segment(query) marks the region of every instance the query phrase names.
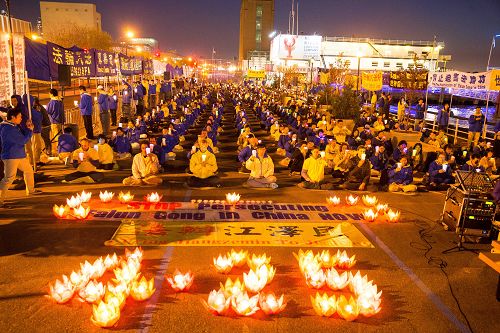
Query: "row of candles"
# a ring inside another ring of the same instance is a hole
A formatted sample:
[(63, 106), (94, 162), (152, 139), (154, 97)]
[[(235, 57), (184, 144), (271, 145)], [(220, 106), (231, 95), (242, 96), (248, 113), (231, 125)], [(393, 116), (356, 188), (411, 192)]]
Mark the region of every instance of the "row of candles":
[[(66, 303), (74, 297), (83, 302), (93, 304), (93, 308), (91, 320), (98, 327), (112, 327), (119, 321), (122, 311), (129, 296), (136, 301), (144, 301), (150, 298), (156, 290), (154, 286), (154, 279), (147, 280), (141, 273), (141, 264), (143, 257), (143, 252), (139, 247), (132, 251), (125, 250), (125, 258), (119, 257), (115, 253), (104, 258), (100, 257), (91, 264), (87, 261), (80, 265), (80, 270), (72, 272), (69, 276), (63, 275), (61, 280), (57, 279), (54, 284), (50, 285), (48, 297), (60, 305)], [(176, 270), (173, 276), (166, 277), (167, 281), (176, 292), (189, 290), (195, 277), (190, 272), (183, 274)], [(107, 271), (113, 271), (114, 277), (105, 284), (99, 281)]]
[[(374, 196), (365, 195), (361, 198), (364, 205), (368, 208), (363, 211), (363, 217), (365, 221), (371, 222), (375, 221), (379, 217), (384, 217), (389, 222), (398, 222), (400, 216), (400, 212), (389, 208), (388, 204), (383, 204), (378, 202), (378, 199)], [(345, 198), (345, 203), (349, 206), (353, 206), (357, 205), (359, 201), (359, 197), (351, 194)], [(337, 196), (331, 196), (326, 198), (327, 204), (331, 206), (337, 206), (341, 204), (341, 199)]]
[[(333, 255), (327, 250), (321, 252), (316, 254), (311, 250), (305, 251), (300, 250), (298, 254), (294, 254), (298, 262), (300, 270), (305, 278), (306, 285), (311, 288), (320, 289), (325, 286), (334, 291), (343, 291), (348, 288), (352, 294), (348, 299), (344, 294), (338, 296), (326, 293), (321, 294), (317, 292), (315, 297), (310, 297), (313, 308), (316, 313), (321, 316), (330, 317), (336, 313), (342, 318), (348, 321), (353, 321), (360, 315), (367, 317), (373, 316), (381, 310), (381, 299), (382, 291), (378, 291), (376, 286), (372, 281), (368, 281), (367, 275), (362, 276), (359, 270), (355, 275), (347, 271), (355, 265), (356, 261), (355, 256), (349, 257), (345, 251), (341, 252), (340, 251)], [(342, 274), (337, 270), (343, 270)]]
[(230, 308), (237, 316), (251, 316), (255, 314), (260, 310), (268, 315), (280, 313), (286, 306), (284, 299), (284, 294), (278, 297), (273, 293), (262, 292), (264, 288), (271, 283), (275, 276), (276, 270), (270, 263), (271, 259), (266, 254), (258, 255), (253, 254), (250, 256), (247, 251), (236, 251), (233, 249), (225, 255), (220, 255), (216, 258), (213, 258), (213, 263), (217, 272), (225, 274), (229, 274), (234, 267), (241, 267), (245, 265), (250, 269), (248, 273), (243, 273), (243, 283), (238, 276), (234, 281), (230, 278), (227, 278), (225, 284), (220, 283), (220, 289), (211, 291), (208, 297), (208, 300), (203, 302), (207, 310), (216, 315), (230, 315)]

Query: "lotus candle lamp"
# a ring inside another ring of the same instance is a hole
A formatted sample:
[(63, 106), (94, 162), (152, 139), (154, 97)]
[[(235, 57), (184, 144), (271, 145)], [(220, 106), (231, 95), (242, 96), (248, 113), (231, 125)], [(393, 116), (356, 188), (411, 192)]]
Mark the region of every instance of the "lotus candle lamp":
[(248, 252), (243, 250), (241, 250), (238, 252), (233, 249), (232, 249), (229, 254), (233, 262), (233, 265), (236, 267), (240, 267), (244, 265), (247, 261)]
[(260, 292), (259, 299), (259, 305), (262, 310), (265, 314), (270, 315), (277, 314), (283, 311), (286, 306), (286, 302), (284, 302), (284, 295), (282, 295), (278, 299), (274, 293), (265, 294)]
[(355, 320), (358, 316), (360, 311), (356, 301), (355, 301), (353, 297), (350, 297), (348, 301), (344, 295), (341, 295), (338, 300), (337, 303), (337, 311), (338, 315), (347, 321), (351, 321)]
[(329, 198), (328, 196), (326, 200), (329, 205), (336, 206), (340, 204), (341, 200), (339, 197), (335, 196), (330, 196)]
[(376, 209), (378, 213), (385, 213), (388, 209), (388, 205), (386, 204), (382, 204), (380, 203), (376, 205)]
[(74, 291), (74, 287), (73, 285), (66, 275), (62, 275), (62, 281), (56, 280), (54, 284), (49, 286), (49, 293), (48, 297), (60, 304), (66, 303), (68, 301), (73, 297)]
[(89, 277), (84, 275), (79, 272), (75, 272), (73, 271), (70, 275), (70, 280), (72, 284), (75, 288), (77, 290), (79, 290), (85, 287), (89, 281)]
[(111, 304), (117, 307), (121, 310), (125, 306), (127, 295), (128, 294), (122, 293), (118, 293), (116, 294), (109, 291), (106, 291), (104, 298), (105, 303), (110, 304)]
[(233, 267), (233, 261), (231, 257), (229, 256), (225, 256), (219, 255), (219, 257), (215, 258), (213, 258), (213, 263), (217, 271), (217, 272), (225, 274), (229, 273)]
[(378, 201), (378, 199), (374, 196), (364, 195), (363, 197), (362, 195), (362, 200), (365, 205), (369, 207), (372, 207), (376, 205)]
[(304, 276), (309, 272), (315, 272), (322, 269), (322, 266), (317, 257), (315, 257), (311, 260), (304, 260), (298, 264), (301, 271)]
[(104, 261), (102, 257), (100, 257), (93, 263), (94, 273), (91, 277), (91, 279), (97, 279), (103, 276), (107, 269), (104, 263)]
[(258, 305), (259, 299), (259, 295), (256, 295), (250, 298), (246, 292), (232, 298), (231, 303), (233, 309), (238, 315), (245, 316), (250, 316), (256, 313), (259, 309)]
[(133, 200), (134, 196), (135, 195), (131, 195), (130, 192), (125, 193), (121, 192), (120, 191), (118, 198), (121, 203), (128, 203)]
[(220, 283), (221, 289), (224, 293), (226, 297), (236, 296), (244, 292), (245, 292), (245, 287), (244, 283), (241, 282), (239, 278), (237, 278), (234, 282), (230, 279), (232, 278), (227, 278), (225, 283), (224, 286), (221, 282), (221, 285)]
[(118, 268), (114, 270), (114, 272), (116, 279), (114, 280), (117, 284), (121, 282), (127, 284), (127, 285), (131, 283), (135, 280), (136, 280), (138, 276), (137, 271), (136, 269), (126, 264), (122, 264), (121, 268)]
[(266, 264), (261, 266), (256, 271), (259, 276), (259, 277), (263, 277), (266, 278), (267, 282), (267, 284), (271, 283), (275, 275), (276, 271), (276, 269), (271, 265)]
[(381, 299), (376, 299), (378, 298), (360, 296), (357, 300), (357, 304), (359, 309), (359, 313), (364, 316), (366, 317), (370, 317), (380, 312), (381, 308)]
[(109, 202), (113, 199), (114, 195), (114, 192), (103, 191), (105, 192), (100, 192), (99, 196), (101, 201), (101, 202), (105, 203)]
[(240, 200), (240, 195), (236, 193), (227, 193), (226, 196), (226, 202), (231, 205), (233, 205), (237, 204)]
[(173, 289), (177, 292), (184, 291), (188, 291), (193, 283), (194, 279), (194, 275), (189, 271), (185, 274), (183, 274), (177, 270), (176, 270), (173, 275), (172, 277), (167, 277), (167, 281)]
[(116, 283), (118, 284), (113, 284), (112, 282), (108, 282), (107, 287), (107, 291), (116, 295), (121, 294), (128, 296), (130, 293), (130, 288), (126, 283), (122, 282)]
[(336, 296), (329, 296), (325, 292), (322, 296), (317, 292), (315, 297), (310, 297), (313, 308), (318, 315), (326, 317), (329, 317), (336, 313), (337, 306)]
[(148, 194), (146, 197), (146, 201), (150, 202), (151, 203), (157, 203), (161, 201), (162, 196), (161, 196), (156, 192), (155, 192)]
[(130, 259), (138, 261), (139, 263), (142, 262), (143, 254), (143, 252), (141, 248), (140, 247), (136, 247), (133, 252), (130, 252), (127, 248), (125, 251), (125, 257), (128, 259)]
[(329, 268), (335, 265), (336, 260), (336, 256), (332, 256), (328, 250), (323, 250), (322, 252), (317, 255), (317, 259), (323, 268)]
[(133, 299), (137, 301), (143, 301), (149, 299), (155, 291), (154, 284), (154, 280), (153, 278), (148, 281), (146, 279), (143, 275), (142, 278), (138, 281), (133, 281), (132, 284), (131, 288), (130, 293)]
[(365, 220), (365, 221), (370, 222), (374, 222), (378, 215), (378, 213), (374, 212), (371, 208), (367, 210), (366, 209), (363, 213), (363, 216)]
[(112, 304), (108, 304), (101, 301), (97, 306), (93, 304), (93, 311), (91, 319), (92, 323), (97, 326), (102, 327), (111, 327), (116, 324), (120, 317), (120, 308)]
[(352, 268), (355, 264), (356, 263), (355, 256), (349, 257), (346, 252), (347, 251), (340, 252), (340, 250), (338, 250), (336, 256), (337, 258), (336, 263), (336, 267), (340, 269), (344, 269), (344, 270)]
[(204, 306), (212, 313), (216, 315), (220, 315), (226, 312), (231, 304), (232, 297), (226, 297), (222, 290), (217, 291), (213, 289), (209, 294), (207, 303), (203, 300)]
[(349, 277), (348, 272), (344, 272), (340, 275), (333, 267), (326, 272), (326, 283), (330, 289), (335, 290), (340, 290), (346, 288), (349, 284), (350, 280)]
[(67, 216), (69, 212), (69, 206), (65, 205), (57, 206), (59, 205), (54, 205), (53, 208), (53, 212), (56, 217), (61, 219), (67, 217)]
[(66, 199), (67, 205), (71, 208), (76, 208), (80, 206), (82, 202), (81, 203), (81, 199), (79, 195), (75, 196), (70, 197), (72, 198)]
[(79, 296), (82, 300), (87, 302), (90, 303), (95, 303), (100, 300), (101, 300), (104, 295), (105, 291), (105, 288), (101, 282), (97, 283), (97, 281), (93, 280), (92, 280), (86, 285), (87, 286), (79, 291)]
[(386, 214), (388, 222), (398, 222), (400, 216), (400, 212), (398, 211), (394, 211), (390, 209), (389, 209)]
[(260, 275), (256, 272), (254, 270), (250, 270), (248, 274), (247, 273), (243, 273), (243, 279), (247, 290), (253, 293), (257, 293), (261, 291), (266, 285), (268, 281), (267, 280), (268, 276), (264, 274)]
[(104, 264), (107, 270), (111, 270), (115, 268), (119, 265), (119, 260), (115, 252), (112, 256), (108, 255), (106, 257), (104, 260)]
[(82, 264), (80, 264), (80, 269), (81, 275), (87, 277), (87, 279), (89, 279), (94, 275), (95, 271), (94, 266), (87, 261), (86, 261)]
[(90, 201), (92, 194), (91, 192), (86, 192), (84, 189), (80, 195), (79, 194), (81, 202), (82, 203), (88, 203)]
[(319, 289), (323, 287), (325, 285), (326, 279), (325, 273), (324, 273), (322, 269), (320, 269), (316, 271), (306, 271), (304, 275), (306, 282), (307, 286), (311, 288)]
[(356, 205), (359, 200), (359, 197), (357, 196), (350, 195), (346, 197), (346, 203), (351, 206), (352, 206)]
[(73, 208), (73, 212), (72, 214), (75, 218), (80, 219), (86, 219), (88, 216), (90, 212), (90, 207), (85, 208), (84, 206), (80, 206), (76, 208)]
[(252, 269), (255, 270), (261, 266), (267, 264), (269, 264), (271, 260), (271, 259), (270, 255), (269, 257), (265, 254), (260, 255), (260, 256), (253, 254), (252, 253), (252, 257), (248, 257), (247, 260), (247, 264), (251, 270)]

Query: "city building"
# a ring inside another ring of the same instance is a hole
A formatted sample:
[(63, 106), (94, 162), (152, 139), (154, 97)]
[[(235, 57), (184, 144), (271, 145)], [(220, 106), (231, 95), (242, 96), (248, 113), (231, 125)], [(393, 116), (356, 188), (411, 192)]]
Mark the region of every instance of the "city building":
[(252, 52), (263, 53), (268, 54), (270, 47), (270, 39), (268, 36), (274, 29), (274, 0), (241, 0), (240, 21), (239, 52), (239, 60), (250, 59), (252, 56)]
[[(12, 25), (12, 29), (14, 33), (21, 33), (26, 35), (30, 35), (32, 31), (32, 26), (30, 22), (22, 20), (15, 18), (11, 18)], [(8, 16), (7, 15), (2, 13), (0, 16), (0, 32), (5, 33), (9, 33), (10, 31)]]
[(126, 44), (129, 48), (133, 48), (137, 51), (144, 51), (149, 53), (153, 53), (158, 50), (158, 42), (156, 39), (152, 38), (131, 38), (126, 40)]
[(102, 31), (101, 24), (101, 14), (97, 12), (95, 4), (87, 3), (72, 3), (62, 2), (40, 1), (40, 8), (43, 34), (49, 34), (53, 31), (59, 30), (63, 27), (74, 26), (79, 26), (98, 29), (97, 30)]

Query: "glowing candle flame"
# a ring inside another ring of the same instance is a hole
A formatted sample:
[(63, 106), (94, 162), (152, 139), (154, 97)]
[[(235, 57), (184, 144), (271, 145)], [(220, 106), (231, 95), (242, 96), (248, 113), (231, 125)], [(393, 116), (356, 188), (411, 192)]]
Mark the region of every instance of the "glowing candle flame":
[(91, 192), (85, 192), (85, 190), (83, 190), (81, 194), (79, 196), (82, 203), (88, 203), (90, 201), (92, 194)]
[(233, 267), (233, 261), (231, 257), (229, 256), (224, 256), (220, 255), (216, 258), (213, 258), (213, 263), (217, 271), (217, 272), (225, 274), (230, 272)]
[(326, 317), (329, 317), (336, 313), (337, 306), (336, 296), (329, 296), (325, 292), (322, 296), (317, 292), (315, 297), (310, 296), (313, 308), (318, 315)]
[(363, 197), (362, 195), (362, 200), (365, 205), (369, 207), (372, 207), (376, 205), (378, 201), (378, 199), (374, 196), (364, 195)]
[(232, 249), (228, 255), (229, 256), (230, 256), (232, 260), (235, 267), (240, 267), (244, 265), (247, 261), (248, 252), (243, 250), (241, 250), (238, 252), (233, 249)]
[(80, 206), (82, 202), (81, 203), (81, 199), (77, 194), (77, 196), (73, 196), (69, 199), (67, 199), (66, 198), (67, 204), (70, 208), (75, 208)]
[(236, 193), (227, 193), (226, 196), (226, 202), (231, 205), (237, 204), (240, 200), (240, 195)]
[(106, 203), (111, 201), (112, 200), (114, 196), (114, 192), (103, 191), (105, 192), (100, 192), (99, 196), (101, 201), (102, 202)]
[(371, 209), (366, 210), (363, 212), (363, 216), (365, 220), (365, 221), (369, 222), (373, 222), (378, 216), (379, 215), (375, 212), (370, 208)]
[(283, 295), (279, 298), (278, 299), (274, 293), (264, 294), (266, 293), (261, 293), (259, 296), (259, 303), (260, 307), (265, 314), (270, 315), (276, 314), (282, 312), (286, 306), (286, 304), (284, 301), (284, 295)]
[(193, 283), (194, 279), (194, 276), (190, 271), (184, 274), (181, 273), (177, 270), (176, 269), (172, 277), (167, 277), (167, 281), (173, 289), (177, 292), (184, 291), (188, 291)]
[(142, 278), (138, 281), (133, 281), (131, 287), (130, 294), (134, 300), (139, 301), (143, 301), (149, 299), (155, 291), (154, 284), (154, 278), (153, 278), (148, 281), (143, 275)]
[(359, 199), (359, 197), (357, 196), (350, 195), (346, 197), (346, 203), (351, 206), (352, 206), (356, 205)]
[(56, 280), (54, 284), (49, 286), (49, 293), (48, 297), (60, 304), (66, 303), (68, 301), (72, 298), (74, 293), (74, 289), (73, 285), (66, 275), (62, 275), (62, 281)]
[(80, 206), (76, 208), (73, 208), (73, 216), (78, 219), (86, 219), (88, 216), (90, 212), (90, 207), (85, 208), (84, 206)]
[(93, 304), (93, 311), (91, 319), (92, 323), (100, 327), (111, 327), (116, 324), (120, 317), (120, 308), (112, 304), (107, 304), (101, 301), (97, 306)]
[(351, 297), (350, 297), (348, 301), (347, 298), (343, 295), (341, 295), (338, 300), (337, 303), (337, 311), (338, 315), (347, 321), (352, 321), (354, 320), (358, 317), (359, 313), (359, 308), (356, 301)]
[(386, 214), (388, 222), (398, 222), (400, 216), (400, 212), (398, 211), (394, 211), (390, 209), (389, 209)]
[(245, 316), (250, 316), (256, 313), (259, 309), (258, 305), (259, 299), (259, 295), (256, 295), (250, 298), (246, 292), (232, 298), (231, 304), (233, 309), (238, 315)]
[(156, 192), (154, 192), (147, 195), (146, 200), (147, 201), (151, 203), (157, 203), (161, 201), (162, 196), (161, 196)]
[(118, 198), (121, 203), (127, 203), (133, 200), (134, 196), (135, 195), (131, 195), (130, 192), (125, 193), (121, 192), (120, 191)]
[(335, 196), (331, 196), (326, 199), (328, 204), (335, 206), (340, 204), (341, 200), (339, 197)]
[(58, 206), (59, 205), (54, 205), (53, 208), (53, 212), (56, 217), (61, 219), (66, 217), (68, 215), (69, 211), (69, 206), (64, 205)]
[(220, 315), (225, 313), (228, 309), (231, 304), (232, 297), (226, 297), (223, 291), (219, 290), (220, 291), (212, 290), (208, 297), (208, 302), (203, 301), (204, 306), (211, 312), (216, 315)]

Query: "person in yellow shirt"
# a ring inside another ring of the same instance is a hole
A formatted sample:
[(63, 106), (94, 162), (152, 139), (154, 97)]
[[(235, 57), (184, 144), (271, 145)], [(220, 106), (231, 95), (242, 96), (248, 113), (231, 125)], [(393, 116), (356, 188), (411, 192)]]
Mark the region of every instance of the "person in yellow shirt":
[(376, 108), (377, 100), (378, 100), (376, 92), (373, 92), (371, 99), (371, 102), (372, 110), (375, 110)]
[(110, 170), (114, 169), (113, 168), (114, 162), (113, 163), (114, 158), (114, 154), (113, 150), (109, 144), (107, 142), (106, 137), (102, 134), (101, 133), (98, 137), (98, 144), (94, 146), (94, 149), (96, 149), (98, 153), (99, 160), (100, 166), (99, 164), (99, 169)]
[(198, 141), (199, 149), (191, 156), (190, 161), (190, 171), (192, 172), (193, 176), (189, 178), (187, 184), (191, 187), (221, 187), (220, 180), (216, 173), (218, 168), (215, 155), (208, 150), (208, 142), (205, 138)]
[(158, 185), (162, 183), (162, 179), (158, 176), (160, 169), (160, 164), (157, 156), (149, 151), (150, 149), (149, 143), (147, 141), (143, 141), (140, 145), (141, 151), (133, 157), (132, 172), (132, 176), (128, 177), (123, 180), (123, 185), (132, 185), (136, 186), (145, 185)]
[(266, 153), (266, 146), (260, 143), (257, 147), (256, 153), (249, 158), (245, 163), (246, 168), (250, 171), (250, 176), (246, 183), (247, 186), (252, 187), (259, 188), (266, 187), (276, 189), (278, 186), (276, 182), (277, 180), (274, 174), (274, 165), (272, 159)]
[(98, 153), (95, 149), (90, 147), (89, 141), (86, 137), (80, 140), (80, 147), (73, 152), (72, 157), (72, 164), (77, 170), (76, 172), (66, 175), (64, 181), (71, 183), (93, 183), (102, 181), (104, 177), (102, 173), (97, 172), (97, 166), (99, 166), (99, 157)]
[(305, 160), (302, 168), (301, 175), (304, 181), (298, 184), (298, 187), (308, 189), (324, 189), (324, 190), (333, 188), (332, 184), (327, 182), (324, 178), (324, 170), (327, 165), (325, 158), (320, 153), (319, 148), (315, 146), (312, 150), (310, 157)]

